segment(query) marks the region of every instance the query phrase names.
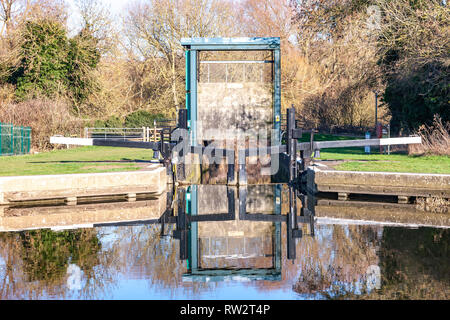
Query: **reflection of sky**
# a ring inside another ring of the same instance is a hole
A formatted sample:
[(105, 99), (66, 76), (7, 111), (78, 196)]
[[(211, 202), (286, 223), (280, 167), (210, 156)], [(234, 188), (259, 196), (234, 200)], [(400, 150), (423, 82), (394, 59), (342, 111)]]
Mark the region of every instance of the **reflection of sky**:
[(1, 279), (5, 278), (6, 264), (6, 263), (3, 257), (1, 255), (0, 257), (0, 279)]
[(244, 283), (236, 282), (222, 283), (213, 290), (209, 290), (198, 293), (194, 293), (187, 295), (185, 290), (182, 286), (176, 289), (167, 290), (153, 287), (149, 288), (148, 281), (143, 281), (143, 279), (134, 279), (132, 280), (126, 279), (126, 275), (118, 279), (117, 287), (109, 292), (103, 298), (107, 299), (156, 300), (181, 300), (186, 299), (201, 300), (205, 299), (218, 300), (288, 300), (302, 298), (290, 289), (283, 289), (271, 290), (269, 295), (267, 292), (248, 286), (248, 281), (244, 286)]

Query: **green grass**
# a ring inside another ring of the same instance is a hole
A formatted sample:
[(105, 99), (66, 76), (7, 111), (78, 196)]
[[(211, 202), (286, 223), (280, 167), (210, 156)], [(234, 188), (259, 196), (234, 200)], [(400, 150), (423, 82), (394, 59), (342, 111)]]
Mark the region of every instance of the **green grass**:
[(150, 160), (153, 154), (152, 150), (144, 149), (89, 146), (62, 150), (58, 150), (31, 155), (9, 156), (4, 156), (0, 157), (0, 176), (31, 175), (61, 174), (82, 173), (90, 173), (124, 171), (133, 171), (138, 170)]
[[(365, 152), (363, 147), (354, 147), (352, 148), (334, 148), (322, 149), (320, 153), (320, 160), (342, 160), (345, 161), (333, 167), (338, 170), (359, 171), (399, 172), (420, 173), (427, 173), (450, 174), (450, 156), (409, 156), (404, 153), (392, 153), (389, 155), (379, 153), (379, 147), (372, 147), (370, 155)], [(358, 139), (364, 138), (351, 138), (347, 137), (326, 135), (315, 135), (314, 141), (335, 140)], [(305, 134), (302, 141), (309, 141), (309, 135)]]
[(450, 174), (450, 157), (446, 156), (409, 156), (405, 154), (378, 155), (372, 154), (371, 155), (352, 153), (347, 153), (325, 152), (321, 152), (321, 160), (350, 160), (336, 165), (334, 168), (338, 170), (354, 171), (397, 172), (420, 173), (427, 173)]
[[(91, 146), (52, 151), (33, 155), (11, 156), (0, 156), (0, 176), (60, 174), (112, 172), (119, 171), (133, 171), (138, 170), (152, 158), (152, 150), (142, 149)], [(361, 146), (357, 148), (333, 148), (321, 150), (320, 160), (342, 160), (343, 162), (335, 165), (334, 168), (338, 170), (363, 171), (400, 172), (450, 174), (450, 156), (409, 156), (403, 153), (394, 153), (390, 155), (380, 155), (374, 146), (371, 154), (366, 154)], [(353, 139), (348, 137), (321, 134), (314, 137), (316, 141)], [(309, 134), (304, 134), (302, 141), (309, 141)]]

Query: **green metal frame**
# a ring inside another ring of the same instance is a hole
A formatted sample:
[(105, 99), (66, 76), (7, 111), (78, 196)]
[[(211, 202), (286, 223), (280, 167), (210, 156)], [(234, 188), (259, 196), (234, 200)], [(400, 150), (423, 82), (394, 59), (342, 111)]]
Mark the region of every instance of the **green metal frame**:
[[(196, 270), (198, 267), (198, 222), (190, 222), (190, 227), (188, 233), (188, 268)], [(186, 193), (186, 213), (191, 216), (198, 215), (198, 185), (191, 185), (188, 189)]]
[(275, 137), (276, 141), (280, 141), (281, 119), (281, 68), (280, 37), (253, 37), (251, 38), (181, 38), (181, 45), (185, 48), (186, 66), (186, 107), (188, 111), (188, 127), (191, 133), (191, 141), (195, 146), (197, 135), (197, 128), (196, 124), (197, 118), (197, 93), (198, 51), (243, 51), (266, 50), (273, 52), (274, 61), (273, 66), (274, 70), (273, 89), (273, 128), (275, 131)]

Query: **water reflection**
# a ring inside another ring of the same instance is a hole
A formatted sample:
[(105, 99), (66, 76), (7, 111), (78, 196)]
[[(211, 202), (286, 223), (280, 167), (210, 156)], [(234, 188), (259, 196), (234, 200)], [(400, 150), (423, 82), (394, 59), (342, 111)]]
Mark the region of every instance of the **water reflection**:
[[(90, 204), (73, 207), (17, 208), (4, 208), (0, 217), (0, 288), (0, 299), (269, 299), (375, 298), (380, 299), (447, 299), (449, 295), (449, 230), (445, 228), (400, 226), (400, 223), (432, 224), (441, 225), (447, 221), (442, 216), (415, 219), (417, 212), (408, 218), (395, 216), (389, 212), (395, 205), (384, 204), (385, 216), (380, 219), (381, 206), (362, 209), (359, 202), (355, 212), (349, 211), (351, 204), (337, 204), (330, 200), (303, 195), (285, 185), (250, 185), (240, 189), (224, 186), (194, 185), (177, 189), (160, 198), (140, 200), (134, 203)], [(375, 220), (382, 223), (369, 223), (367, 219)]]

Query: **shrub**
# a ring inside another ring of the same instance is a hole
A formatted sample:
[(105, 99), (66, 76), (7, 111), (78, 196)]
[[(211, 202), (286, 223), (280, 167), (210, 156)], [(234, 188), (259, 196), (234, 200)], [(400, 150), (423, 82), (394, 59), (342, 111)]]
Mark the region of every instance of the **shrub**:
[(409, 154), (417, 154), (424, 155), (422, 154), (441, 155), (450, 155), (450, 122), (443, 123), (439, 115), (434, 115), (434, 120), (432, 125), (423, 125), (419, 127), (417, 133), (422, 139), (422, 144), (416, 145), (410, 145), (408, 149)]
[(7, 82), (16, 86), (15, 96), (21, 101), (42, 96), (53, 98), (61, 96), (70, 98), (76, 107), (87, 99), (90, 94), (98, 89), (96, 84), (91, 75), (93, 70), (95, 70), (100, 59), (100, 54), (97, 48), (97, 40), (84, 30), (70, 40), (63, 25), (57, 21), (43, 19), (35, 21), (27, 21), (23, 26), (21, 31), (20, 44), (18, 51), (18, 62), (11, 67), (12, 71), (9, 75)]
[(40, 93), (48, 97), (54, 97), (64, 92), (68, 88), (67, 77), (67, 65), (66, 61), (67, 49), (67, 40), (64, 28), (59, 22), (48, 20), (43, 20), (39, 22), (27, 21), (23, 26), (20, 50), (20, 61), (9, 78), (9, 82), (17, 86), (16, 95), (20, 100), (24, 100), (28, 97), (34, 97)]
[(449, 72), (450, 44), (448, 35), (450, 16), (450, 9), (440, 1), (412, 1), (408, 0), (382, 1), (376, 1), (383, 13), (383, 21), (377, 42), (379, 51), (379, 63), (383, 70), (383, 76), (386, 86), (383, 100), (389, 107), (392, 116), (391, 129), (396, 132), (417, 130), (421, 124), (432, 125), (434, 114), (439, 114), (445, 122), (450, 120), (450, 108), (448, 107), (450, 83)]
[(138, 110), (140, 111), (133, 112), (127, 115), (125, 119), (125, 127), (133, 128), (148, 127), (146, 126), (150, 127), (153, 126), (154, 120), (163, 120), (165, 119), (164, 115), (159, 113), (157, 114), (152, 114), (144, 110)]
[(115, 116), (111, 116), (106, 120), (96, 120), (94, 124), (94, 127), (99, 128), (120, 128), (124, 127), (123, 122), (119, 117)]
[(79, 120), (71, 115), (69, 105), (62, 101), (53, 101), (45, 98), (41, 98), (19, 103), (12, 103), (0, 106), (0, 122), (9, 123), (19, 126), (29, 126), (32, 130), (31, 134), (32, 148), (40, 151), (57, 147), (50, 144), (49, 140), (50, 136), (57, 134), (67, 136), (78, 134), (82, 131), (83, 125), (83, 121)]

